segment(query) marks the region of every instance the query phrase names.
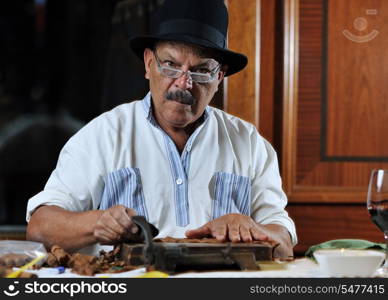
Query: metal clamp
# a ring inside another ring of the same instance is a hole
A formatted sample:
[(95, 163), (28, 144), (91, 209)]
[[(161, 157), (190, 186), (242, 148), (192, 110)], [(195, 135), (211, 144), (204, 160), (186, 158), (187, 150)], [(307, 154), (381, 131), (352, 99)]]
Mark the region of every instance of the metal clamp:
[(140, 229), (140, 236), (145, 242), (145, 246), (143, 250), (144, 257), (144, 261), (146, 265), (150, 265), (153, 264), (154, 260), (154, 248), (153, 237), (157, 235), (159, 231), (156, 227), (151, 224), (142, 216), (134, 216), (130, 218), (132, 219), (132, 220)]

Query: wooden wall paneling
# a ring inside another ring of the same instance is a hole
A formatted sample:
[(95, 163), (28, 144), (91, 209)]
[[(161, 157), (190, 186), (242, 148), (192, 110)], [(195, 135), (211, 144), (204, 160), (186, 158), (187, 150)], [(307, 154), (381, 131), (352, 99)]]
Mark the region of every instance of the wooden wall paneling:
[(329, 205), (315, 204), (306, 205), (296, 204), (292, 204), (287, 208), (290, 215), (295, 221), (297, 226), (298, 240), (298, 244), (293, 251), (298, 255), (303, 255), (306, 250), (311, 246), (317, 244), (330, 240), (347, 238), (354, 239), (363, 239), (383, 243), (384, 240), (383, 235), (369, 219), (366, 206), (360, 205), (349, 205), (333, 204)]
[[(366, 195), (369, 175), (372, 168), (388, 168), (386, 157), (388, 146), (388, 139), (377, 139), (377, 133), (386, 132), (388, 120), (388, 106), (383, 105), (387, 90), (380, 79), (388, 77), (386, 57), (382, 54), (388, 41), (386, 36), (362, 43), (350, 40), (344, 34), (346, 27), (359, 37), (364, 36), (375, 29), (386, 32), (387, 28), (385, 11), (388, 11), (388, 2), (381, 0), (352, 0), (350, 5), (348, 0), (284, 0), (284, 50), (283, 109), (282, 174), (289, 201), (288, 211), (296, 223), (299, 243), (296, 249), (297, 254), (302, 254), (312, 245), (333, 239), (346, 238), (356, 238), (383, 242), (383, 235), (370, 220), (366, 208)], [(368, 16), (373, 16), (370, 22)]]
[(224, 105), (226, 111), (258, 126), (259, 112), (259, 90), (260, 62), (260, 0), (229, 0), (225, 2), (228, 4), (229, 16), (228, 48), (244, 54), (248, 57), (248, 66), (242, 71), (226, 79), (224, 95), (225, 98)]
[(274, 121), (275, 117), (274, 115), (275, 109), (274, 105), (275, 73), (275, 53), (276, 41), (282, 38), (276, 33), (276, 12), (278, 1), (270, 0), (261, 0), (261, 12), (260, 19), (261, 29), (260, 36), (261, 34), (260, 49), (260, 81), (258, 84), (260, 85), (259, 104), (259, 127), (258, 127), (260, 134), (272, 144), (274, 143)]
[[(264, 137), (277, 148), (275, 143), (276, 135), (275, 129), (276, 109), (274, 100), (276, 89), (276, 50), (277, 43), (282, 40), (281, 33), (276, 31), (279, 20), (278, 11), (282, 4), (282, 0), (255, 0), (245, 1), (227, 0), (230, 17), (229, 42), (229, 48), (240, 51), (248, 56), (249, 64), (246, 70), (242, 73), (231, 77), (227, 81), (225, 96), (225, 106), (227, 111), (253, 123), (256, 125), (261, 135)], [(238, 101), (232, 99), (242, 99)]]
[(282, 24), (281, 15), (283, 0), (246, 0), (240, 1), (231, 0), (225, 1), (228, 5), (230, 22), (228, 37), (229, 48), (247, 55), (249, 60), (248, 67), (240, 73), (231, 77), (226, 80), (224, 95), (224, 106), (227, 111), (251, 122), (256, 125), (261, 135), (271, 143), (279, 153), (281, 144), (277, 136), (280, 132), (278, 123), (280, 119), (280, 111), (275, 102), (281, 87), (281, 80), (276, 81), (282, 63), (277, 55), (277, 47), (283, 43), (282, 31), (278, 26)]
[[(362, 43), (350, 40), (342, 33), (353, 24), (353, 32), (359, 36), (365, 36), (367, 32), (375, 30), (387, 31), (386, 14), (388, 3), (382, 0), (352, 0), (352, 6), (345, 0), (334, 1), (330, 0), (286, 0), (285, 5), (285, 27), (289, 32), (285, 31), (284, 106), (282, 171), (288, 196), (291, 202), (322, 201), (336, 203), (364, 203), (370, 171), (374, 168), (388, 168), (387, 158), (388, 140), (379, 138), (387, 128), (388, 114), (387, 106), (383, 104), (387, 91), (383, 81), (388, 75), (388, 63), (384, 47), (388, 42), (388, 37), (381, 34), (368, 42)], [(368, 24), (369, 16), (372, 20), (368, 29), (364, 27)], [(293, 49), (299, 49), (296, 58)], [(299, 21), (299, 28), (292, 20)], [(357, 33), (357, 28), (365, 30)], [(356, 116), (355, 121), (351, 121), (352, 116)], [(367, 13), (375, 12), (372, 16)], [(293, 84), (297, 79), (298, 85)], [(363, 153), (367, 156), (361, 157)]]
[[(388, 98), (388, 89), (386, 85), (388, 77), (388, 60), (387, 51), (388, 39), (384, 34), (388, 29), (388, 7), (385, 0), (379, 1), (374, 0), (352, 1), (351, 6), (348, 1), (341, 0), (337, 1), (329, 1), (327, 9), (328, 17), (328, 28), (327, 37), (328, 41), (327, 96), (327, 117), (325, 155), (333, 159), (338, 159), (388, 161), (388, 142), (384, 137), (388, 129), (388, 106), (386, 102)], [(335, 44), (335, 52), (330, 50)]]
[(283, 126), (282, 131), (283, 136), (282, 141), (281, 168), (284, 186), (287, 195), (291, 195), (293, 191), (295, 183), (296, 163), (296, 127), (297, 105), (298, 62), (299, 20), (299, 1), (295, 0), (284, 0), (284, 46), (283, 69), (283, 118), (282, 122)]

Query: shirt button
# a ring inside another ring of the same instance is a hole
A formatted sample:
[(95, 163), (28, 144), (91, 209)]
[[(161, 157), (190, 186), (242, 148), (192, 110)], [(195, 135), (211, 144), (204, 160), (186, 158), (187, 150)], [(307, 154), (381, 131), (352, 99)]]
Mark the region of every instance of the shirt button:
[(191, 150), (191, 146), (188, 146), (186, 150), (188, 151), (186, 152), (190, 152)]
[(183, 183), (183, 180), (180, 178), (179, 177), (176, 181), (177, 184), (179, 185)]

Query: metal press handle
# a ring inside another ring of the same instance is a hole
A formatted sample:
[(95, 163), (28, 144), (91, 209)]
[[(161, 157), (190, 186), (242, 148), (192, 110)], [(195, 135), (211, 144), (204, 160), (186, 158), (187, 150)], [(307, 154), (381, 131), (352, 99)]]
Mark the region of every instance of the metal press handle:
[(151, 224), (147, 222), (147, 220), (142, 216), (135, 216), (131, 217), (132, 221), (138, 226), (140, 227), (140, 236), (144, 239), (145, 243), (145, 246), (143, 250), (145, 264), (148, 265), (152, 264), (154, 259), (154, 251), (153, 234), (152, 229), (154, 229), (154, 233), (155, 233), (155, 229), (158, 231), (155, 227), (151, 229)]

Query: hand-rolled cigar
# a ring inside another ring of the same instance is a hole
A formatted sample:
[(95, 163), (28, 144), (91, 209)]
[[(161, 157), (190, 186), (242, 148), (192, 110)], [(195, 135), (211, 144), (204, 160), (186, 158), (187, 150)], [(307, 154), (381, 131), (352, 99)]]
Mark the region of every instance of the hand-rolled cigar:
[(68, 264), (70, 260), (70, 255), (60, 247), (56, 245), (53, 245), (50, 252), (54, 255), (60, 266), (68, 266)]
[(83, 275), (92, 276), (96, 273), (98, 272), (99, 266), (97, 263), (97, 257), (95, 256), (87, 255), (79, 253), (75, 253), (77, 254), (73, 254), (69, 262), (69, 266), (71, 267), (73, 272)]
[(23, 272), (17, 277), (22, 278), (38, 278), (38, 276), (36, 274), (27, 272)]
[(7, 253), (9, 254), (2, 255), (0, 258), (0, 266), (13, 267), (20, 267), (32, 260), (32, 258), (25, 254)]
[(76, 253), (72, 255), (70, 260), (69, 262), (69, 266), (72, 267), (74, 266), (72, 265), (79, 263), (79, 262), (83, 263), (87, 263), (92, 264), (96, 262), (97, 261), (97, 257), (92, 255), (88, 255), (79, 253)]
[(59, 263), (57, 259), (52, 253), (48, 253), (47, 258), (45, 264), (46, 266), (51, 267), (58, 267), (59, 265)]

